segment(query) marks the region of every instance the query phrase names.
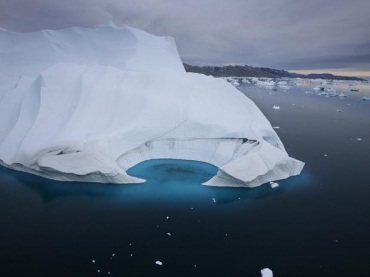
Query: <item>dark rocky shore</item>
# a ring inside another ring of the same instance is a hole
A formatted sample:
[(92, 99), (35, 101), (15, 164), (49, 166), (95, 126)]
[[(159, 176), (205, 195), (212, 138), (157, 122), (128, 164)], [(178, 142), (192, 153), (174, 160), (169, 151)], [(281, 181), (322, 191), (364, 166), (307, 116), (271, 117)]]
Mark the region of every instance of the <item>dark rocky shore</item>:
[(305, 75), (303, 74), (291, 73), (285, 70), (280, 70), (261, 67), (255, 67), (246, 65), (244, 66), (237, 65), (231, 66), (225, 66), (221, 67), (215, 66), (195, 66), (184, 63), (185, 70), (188, 72), (200, 73), (217, 77), (257, 77), (280, 78), (284, 77), (291, 78), (318, 79), (344, 80), (357, 81), (367, 81), (356, 77), (338, 76), (327, 73), (321, 74), (311, 74)]

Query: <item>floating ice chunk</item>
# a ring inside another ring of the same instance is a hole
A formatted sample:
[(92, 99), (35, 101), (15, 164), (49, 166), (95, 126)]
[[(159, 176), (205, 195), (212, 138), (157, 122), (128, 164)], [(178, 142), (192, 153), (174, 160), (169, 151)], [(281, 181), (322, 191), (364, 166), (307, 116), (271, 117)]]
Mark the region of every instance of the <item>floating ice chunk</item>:
[(357, 141), (362, 141), (362, 138), (357, 138)]
[(92, 263), (95, 263), (95, 260), (92, 260)]
[(276, 84), (274, 80), (270, 78), (259, 78), (261, 79), (257, 79), (256, 84), (258, 87), (262, 87), (266, 88), (271, 89), (275, 86), (276, 86)]
[(162, 265), (163, 263), (160, 261), (159, 261), (154, 262), (158, 265)]
[(221, 78), (223, 79), (230, 83), (234, 86), (239, 86), (239, 80), (237, 78), (229, 77), (224, 77), (226, 78)]
[(338, 96), (340, 97), (338, 98), (345, 98), (348, 96), (346, 94), (342, 93), (341, 92)]
[(167, 216), (166, 219), (169, 219), (169, 216)]
[(316, 95), (322, 96), (329, 97), (329, 94), (327, 92), (323, 91), (321, 92), (320, 92)]
[(325, 88), (325, 92), (326, 91), (330, 93), (335, 93), (336, 91), (336, 89), (334, 88)]
[(280, 127), (278, 126), (273, 126), (274, 129), (280, 129)]
[(273, 108), (274, 109), (278, 109), (276, 110), (280, 109), (280, 106), (278, 106), (274, 105)]
[(168, 236), (171, 236), (171, 233), (167, 233)]
[(342, 112), (342, 110), (340, 109), (335, 110), (338, 112)]
[(313, 88), (313, 90), (318, 91), (324, 90), (320, 87), (318, 86), (317, 86)]
[(274, 189), (279, 187), (279, 184), (275, 182), (270, 182), (271, 189), (272, 187)]
[(314, 93), (310, 91), (305, 91), (305, 94), (310, 95), (312, 95)]
[(370, 97), (363, 97), (362, 100), (365, 101), (370, 101)]
[(261, 277), (273, 277), (273, 273), (269, 268), (265, 268), (261, 270)]
[(214, 198), (212, 198), (213, 202), (216, 203), (216, 199)]

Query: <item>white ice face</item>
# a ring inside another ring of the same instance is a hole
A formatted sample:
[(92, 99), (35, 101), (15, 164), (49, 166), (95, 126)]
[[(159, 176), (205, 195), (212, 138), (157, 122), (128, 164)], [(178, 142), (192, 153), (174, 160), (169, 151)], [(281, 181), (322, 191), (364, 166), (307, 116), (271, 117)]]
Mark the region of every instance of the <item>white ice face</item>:
[(6, 166), (57, 180), (126, 183), (135, 183), (144, 181), (127, 175), (126, 170), (141, 161), (157, 158), (169, 158), (198, 160), (216, 165), (219, 169), (217, 176), (208, 181), (205, 185), (254, 187), (264, 183), (299, 174), (304, 164), (288, 156), (282, 143), (266, 118), (252, 101), (224, 80), (185, 72), (172, 38), (156, 37), (139, 30), (107, 24), (94, 29), (74, 28), (56, 31), (44, 31), (33, 33), (16, 33), (0, 30), (0, 51), (2, 58), (0, 65), (0, 162)]

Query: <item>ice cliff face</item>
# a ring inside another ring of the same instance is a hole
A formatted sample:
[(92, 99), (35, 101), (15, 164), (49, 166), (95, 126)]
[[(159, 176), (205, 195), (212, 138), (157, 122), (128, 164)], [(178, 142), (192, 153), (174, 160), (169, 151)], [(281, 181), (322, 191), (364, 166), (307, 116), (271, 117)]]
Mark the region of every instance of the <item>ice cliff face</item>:
[(5, 166), (58, 180), (123, 183), (136, 183), (144, 181), (128, 175), (125, 170), (144, 160), (159, 158), (172, 158), (197, 160), (211, 163), (219, 167), (219, 173), (205, 185), (254, 187), (264, 183), (299, 174), (304, 164), (288, 156), (280, 140), (268, 121), (253, 102), (224, 80), (193, 73), (185, 73), (173, 39), (166, 37), (156, 37), (135, 29), (107, 24), (94, 29), (76, 28), (54, 31), (44, 31), (32, 33), (15, 33), (0, 29), (0, 163)]

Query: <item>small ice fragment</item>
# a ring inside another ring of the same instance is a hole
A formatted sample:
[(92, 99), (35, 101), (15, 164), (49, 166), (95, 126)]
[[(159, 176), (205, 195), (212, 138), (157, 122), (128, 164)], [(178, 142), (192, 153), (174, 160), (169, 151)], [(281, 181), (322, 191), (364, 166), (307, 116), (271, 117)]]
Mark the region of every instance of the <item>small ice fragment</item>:
[(98, 273), (100, 273), (100, 270), (97, 270)]
[(110, 274), (110, 272), (107, 273)]
[(322, 96), (329, 97), (329, 94), (326, 92), (323, 91), (319, 93), (316, 95)]
[(275, 182), (270, 182), (270, 183), (271, 188), (275, 189), (273, 188), (278, 188), (279, 186), (279, 184)]
[(216, 199), (214, 198), (212, 198), (213, 202), (216, 203)]
[(277, 126), (272, 127), (275, 129), (281, 129), (279, 128), (281, 127)]
[(370, 97), (363, 97), (362, 100), (365, 101), (370, 101)]
[(95, 260), (92, 260), (92, 263), (95, 263)]
[(325, 154), (323, 155), (326, 157), (329, 155)]
[(166, 219), (169, 219), (169, 216), (167, 216)]
[(171, 233), (167, 233), (168, 236), (171, 236)]
[(261, 277), (273, 277), (273, 273), (269, 268), (265, 268), (261, 270)]
[(193, 266), (196, 267), (196, 265)]
[[(327, 88), (324, 90), (330, 93), (335, 93), (336, 92), (336, 89), (334, 88)], [(335, 94), (335, 95), (336, 95), (337, 94)]]
[(312, 95), (314, 93), (310, 91), (305, 91), (305, 94), (310, 95)]
[(345, 98), (348, 96), (346, 94), (342, 93), (341, 92), (338, 96), (340, 97), (338, 98)]
[(131, 258), (133, 255), (134, 254), (130, 254)]
[(334, 240), (338, 243), (340, 241), (336, 240)]
[(342, 112), (343, 111), (339, 109), (335, 110), (338, 112)]
[(158, 265), (162, 265), (162, 263), (163, 262), (159, 261), (154, 262)]
[(112, 257), (116, 256), (114, 255), (116, 254), (112, 254)]
[(357, 138), (357, 141), (362, 141), (362, 139), (361, 138)]
[(273, 108), (274, 109), (278, 109), (276, 110), (280, 109), (280, 106), (278, 106), (274, 105)]

